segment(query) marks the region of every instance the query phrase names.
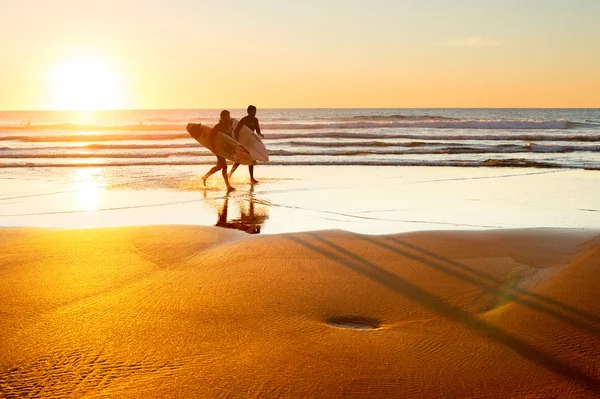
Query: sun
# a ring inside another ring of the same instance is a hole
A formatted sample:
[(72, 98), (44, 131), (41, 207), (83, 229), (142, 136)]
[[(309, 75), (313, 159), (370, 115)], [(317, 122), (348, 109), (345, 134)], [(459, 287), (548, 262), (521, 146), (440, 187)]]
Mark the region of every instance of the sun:
[(63, 61), (54, 68), (52, 76), (53, 84), (53, 108), (61, 110), (84, 110), (117, 109), (119, 105), (118, 86), (118, 80), (116, 74), (105, 61), (92, 58), (76, 58)]

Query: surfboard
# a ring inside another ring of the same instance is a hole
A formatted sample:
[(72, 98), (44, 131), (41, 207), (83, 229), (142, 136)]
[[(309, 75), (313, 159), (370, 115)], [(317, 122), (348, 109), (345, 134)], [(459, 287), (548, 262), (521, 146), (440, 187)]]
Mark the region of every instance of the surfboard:
[(214, 153), (234, 162), (245, 165), (252, 165), (256, 164), (256, 160), (252, 156), (247, 149), (231, 137), (221, 132), (217, 132), (210, 138), (211, 127), (197, 123), (189, 123), (186, 127), (187, 132), (197, 141), (202, 145)]
[[(269, 161), (268, 151), (258, 135), (249, 128), (247, 126), (243, 126), (240, 130), (237, 139), (238, 142), (247, 149), (250, 154), (257, 160), (266, 162)], [(239, 122), (237, 119), (232, 119), (233, 123), (234, 130)]]

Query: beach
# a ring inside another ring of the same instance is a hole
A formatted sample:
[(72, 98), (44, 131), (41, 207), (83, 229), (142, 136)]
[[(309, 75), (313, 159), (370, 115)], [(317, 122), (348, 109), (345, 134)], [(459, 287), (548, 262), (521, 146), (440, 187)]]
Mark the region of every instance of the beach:
[(600, 309), (597, 291), (600, 256), (599, 126), (596, 110), (328, 109), (262, 110), (261, 119), (270, 160), (254, 168), (259, 184), (250, 185), (247, 167), (239, 167), (230, 182), (237, 189), (229, 194), (219, 172), (203, 183), (202, 177), (214, 164), (214, 157), (183, 130), (188, 121), (214, 124), (215, 110), (149, 110), (78, 113), (52, 112), (0, 112), (0, 397), (248, 398), (351, 397), (387, 398), (592, 397), (600, 391)]
[(0, 399), (49, 398), (416, 399), (491, 399), (600, 398), (600, 23), (600, 1), (563, 2), (443, 1), (145, 1), (90, 0), (50, 2), (2, 1), (0, 89)]
[(362, 235), (339, 230), (275, 235), (251, 235), (229, 229), (189, 226), (95, 228), (91, 229), (51, 229), (15, 228), (2, 230), (1, 301), (0, 389), (3, 397), (441, 397), (594, 397), (600, 390), (600, 376), (598, 371), (600, 318), (597, 295), (600, 236), (597, 231), (535, 229), (475, 232), (420, 232), (379, 236)]
[(232, 183), (238, 190), (227, 196), (220, 176), (210, 177), (207, 189), (200, 182), (202, 167), (127, 169), (127, 173), (115, 168), (4, 169), (0, 239), (0, 388), (1, 397), (408, 397), (446, 398), (451, 397), (594, 397), (600, 390), (600, 309), (597, 292), (600, 251), (598, 171), (495, 168), (410, 168), (363, 166), (322, 166), (302, 167), (259, 166), (255, 173), (261, 184), (250, 186), (245, 167), (236, 172)]

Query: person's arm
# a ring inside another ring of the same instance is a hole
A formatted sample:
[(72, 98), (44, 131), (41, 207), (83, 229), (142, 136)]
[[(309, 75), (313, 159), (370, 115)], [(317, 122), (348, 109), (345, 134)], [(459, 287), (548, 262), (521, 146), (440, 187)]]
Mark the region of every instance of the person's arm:
[(239, 132), (243, 126), (244, 126), (247, 119), (245, 118), (247, 117), (243, 117), (238, 123), (234, 131), (233, 137), (237, 140), (239, 136)]
[(261, 132), (258, 119), (256, 119), (256, 131), (258, 135), (262, 138), (264, 138), (264, 136)]
[(211, 130), (208, 137), (209, 137), (209, 144), (210, 148), (209, 149), (214, 152), (213, 150), (215, 142), (214, 144), (214, 142), (217, 132), (219, 132), (220, 126), (221, 128), (220, 123), (217, 123)]
[(210, 133), (210, 135), (212, 135), (216, 133), (217, 132), (222, 131), (219, 129), (223, 126), (221, 126), (221, 122), (220, 122), (216, 124), (212, 129)]

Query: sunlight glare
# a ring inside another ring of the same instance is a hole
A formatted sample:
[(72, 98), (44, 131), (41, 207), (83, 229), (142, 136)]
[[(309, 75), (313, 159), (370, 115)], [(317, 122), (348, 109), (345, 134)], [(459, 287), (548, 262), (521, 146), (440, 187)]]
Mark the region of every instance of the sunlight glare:
[(118, 80), (112, 69), (102, 60), (91, 58), (78, 58), (67, 60), (56, 66), (52, 74), (54, 90), (54, 96), (53, 105), (55, 109), (64, 110), (81, 110), (114, 109), (118, 108), (119, 103), (118, 88)]
[(98, 209), (98, 205), (100, 193), (103, 191), (102, 176), (102, 168), (94, 168), (92, 169), (82, 169), (78, 170), (74, 173), (73, 180), (75, 188), (77, 191), (78, 206), (81, 211), (94, 211)]

